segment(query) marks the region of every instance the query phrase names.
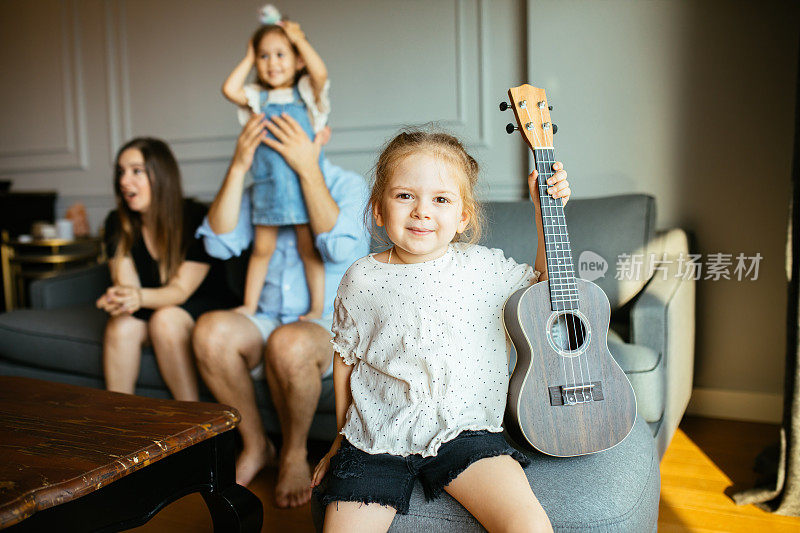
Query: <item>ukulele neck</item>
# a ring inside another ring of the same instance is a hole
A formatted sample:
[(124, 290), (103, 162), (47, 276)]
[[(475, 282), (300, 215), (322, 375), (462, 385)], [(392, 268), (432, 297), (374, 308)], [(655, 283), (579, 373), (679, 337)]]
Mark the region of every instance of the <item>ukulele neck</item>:
[(576, 285), (572, 262), (572, 254), (562, 202), (561, 198), (553, 198), (547, 191), (548, 186), (547, 180), (556, 173), (552, 168), (553, 164), (556, 160), (553, 148), (534, 148), (533, 152), (538, 176), (538, 186), (541, 209), (540, 215), (542, 219), (546, 260), (552, 310), (578, 309), (579, 304), (578, 293)]

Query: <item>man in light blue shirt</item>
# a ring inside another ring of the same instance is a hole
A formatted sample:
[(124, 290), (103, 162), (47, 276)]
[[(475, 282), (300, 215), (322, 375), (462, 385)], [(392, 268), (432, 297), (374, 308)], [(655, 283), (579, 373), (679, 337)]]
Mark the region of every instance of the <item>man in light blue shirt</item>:
[[(361, 175), (345, 171), (324, 160), (321, 169), (318, 160), (326, 134), (319, 134), (312, 142), (291, 117), (276, 117), (264, 123), (262, 115), (254, 115), (243, 129), (225, 179), (196, 236), (204, 238), (206, 250), (213, 256), (224, 260), (239, 255), (251, 246), (254, 230), (250, 216), (250, 191), (244, 189), (245, 176), (250, 167), (256, 147), (262, 142), (279, 152), (298, 175), (309, 215), (309, 224), (325, 268), (325, 305), (322, 319), (297, 321), (309, 308), (309, 294), (302, 261), (298, 255), (294, 227), (281, 227), (255, 315), (251, 316), (239, 310), (215, 311), (200, 316), (194, 331), (193, 342), (200, 373), (217, 400), (237, 408), (242, 418), (238, 428), (242, 436), (243, 448), (236, 465), (236, 483), (246, 486), (261, 469), (276, 458), (275, 447), (266, 436), (258, 410), (251, 378), (265, 375), (281, 424), (283, 439), (275, 501), (282, 507), (304, 505), (310, 498), (310, 470), (307, 460), (306, 440), (320, 395), (322, 378), (331, 373), (333, 351), (330, 342), (333, 303), (341, 277), (353, 262), (369, 252), (369, 237), (363, 222), (368, 189)], [(264, 125), (272, 132), (276, 139), (265, 137)]]

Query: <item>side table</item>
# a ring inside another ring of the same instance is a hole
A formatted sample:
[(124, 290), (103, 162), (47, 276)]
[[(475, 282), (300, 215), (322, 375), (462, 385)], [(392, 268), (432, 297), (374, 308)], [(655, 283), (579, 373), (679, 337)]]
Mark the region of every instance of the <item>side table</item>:
[(255, 495), (235, 483), (234, 427), (239, 423), (239, 414), (232, 408), (216, 404), (153, 399), (20, 377), (0, 376), (0, 528), (10, 532), (47, 531), (118, 531), (142, 525), (167, 504), (187, 494), (199, 491), (207, 502), (216, 532), (260, 532), (263, 518), (262, 504)]
[(10, 239), (7, 232), (3, 232), (0, 244), (0, 266), (3, 276), (6, 311), (26, 305), (26, 286), (29, 281), (55, 276), (67, 269), (96, 263), (101, 257), (101, 239), (97, 237), (85, 237), (72, 240), (56, 239), (43, 239), (28, 241), (21, 241), (17, 239)]

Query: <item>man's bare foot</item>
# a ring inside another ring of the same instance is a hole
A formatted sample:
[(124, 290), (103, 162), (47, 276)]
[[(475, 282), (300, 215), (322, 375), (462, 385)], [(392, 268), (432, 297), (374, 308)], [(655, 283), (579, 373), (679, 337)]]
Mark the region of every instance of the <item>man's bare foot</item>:
[(236, 460), (236, 483), (244, 487), (246, 487), (261, 470), (265, 467), (275, 463), (276, 455), (276, 450), (274, 444), (266, 438), (264, 447), (255, 447), (255, 449), (244, 448)]
[(303, 505), (309, 501), (311, 497), (311, 490), (310, 486), (311, 476), (311, 470), (304, 453), (282, 457), (279, 468), (278, 480), (275, 491), (276, 504), (280, 507), (284, 508), (289, 507), (295, 507)]
[(323, 308), (315, 309), (311, 308), (306, 314), (299, 316), (299, 320), (303, 321), (307, 321), (321, 318), (323, 313)]

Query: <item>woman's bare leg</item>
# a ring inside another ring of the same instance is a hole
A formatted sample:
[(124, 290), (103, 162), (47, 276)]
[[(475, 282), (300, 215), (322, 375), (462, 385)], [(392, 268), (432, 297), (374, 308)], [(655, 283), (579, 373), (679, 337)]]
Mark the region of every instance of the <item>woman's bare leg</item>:
[(236, 309), (252, 315), (256, 313), (259, 299), (264, 285), (269, 263), (276, 246), (278, 227), (256, 225), (252, 253), (248, 265), (244, 294), (244, 305)]
[(295, 226), (298, 252), (304, 265), (305, 275), (308, 287), (310, 304), (308, 312), (299, 318), (306, 319), (321, 318), (324, 310), (325, 284), (325, 277), (324, 264), (313, 242), (313, 237), (309, 224)]
[(191, 346), (191, 337), (194, 321), (187, 311), (179, 307), (172, 306), (156, 310), (148, 322), (148, 327), (151, 340), (161, 374), (174, 398), (178, 400), (189, 401), (199, 401), (199, 396), (197, 376), (193, 353)]
[(103, 356), (105, 383), (108, 390), (130, 394), (134, 394), (136, 381), (139, 373), (142, 347), (148, 338), (147, 323), (130, 315), (120, 315), (115, 317), (109, 317), (105, 330), (103, 345)]
[(443, 489), (457, 500), (489, 531), (552, 533), (552, 526), (544, 510), (531, 489), (522, 467), (516, 460), (507, 455), (481, 459), (473, 463)]

